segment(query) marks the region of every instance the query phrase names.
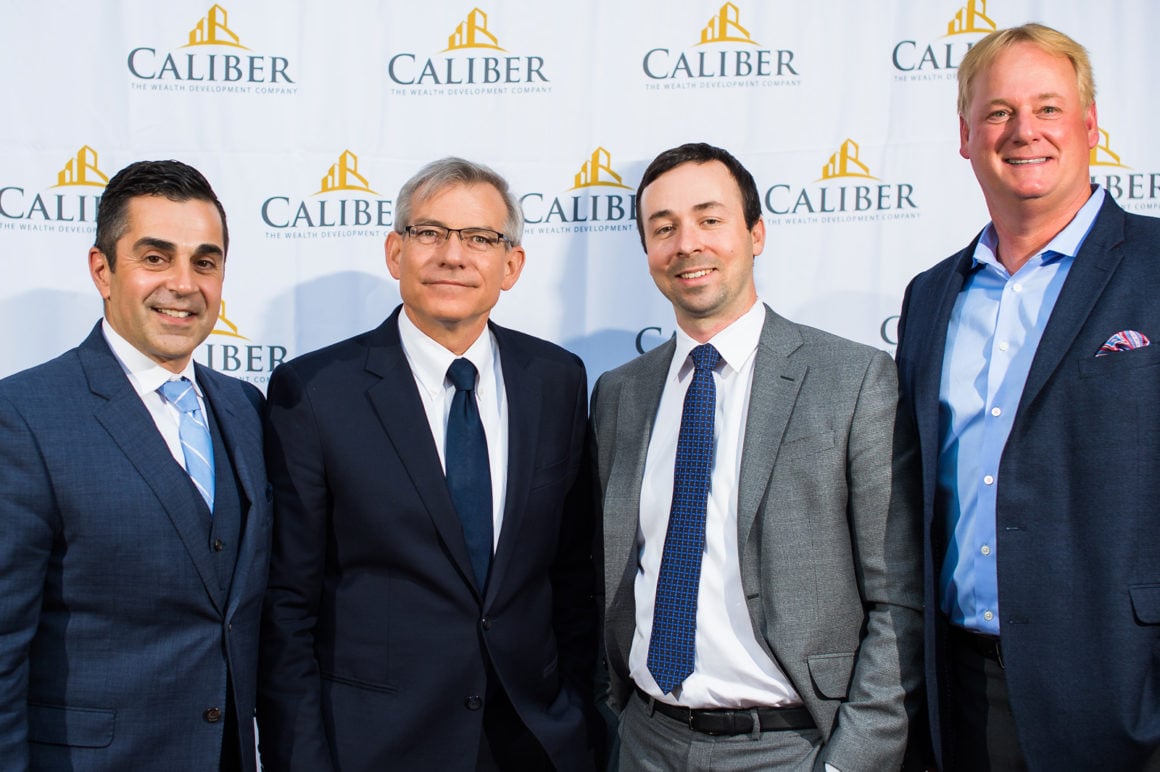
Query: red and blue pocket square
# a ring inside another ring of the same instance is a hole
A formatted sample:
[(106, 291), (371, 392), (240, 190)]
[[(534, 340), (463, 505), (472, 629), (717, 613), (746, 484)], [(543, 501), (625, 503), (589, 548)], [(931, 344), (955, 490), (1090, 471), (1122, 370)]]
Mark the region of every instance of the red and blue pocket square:
[(1114, 334), (1100, 347), (1095, 356), (1100, 357), (1115, 353), (1132, 350), (1149, 346), (1150, 342), (1149, 338), (1141, 332), (1134, 330), (1124, 330)]

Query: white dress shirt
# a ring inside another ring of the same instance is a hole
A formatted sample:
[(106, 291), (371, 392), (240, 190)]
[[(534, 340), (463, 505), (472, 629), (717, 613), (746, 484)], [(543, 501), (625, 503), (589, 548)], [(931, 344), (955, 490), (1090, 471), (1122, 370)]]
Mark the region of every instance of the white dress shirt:
[(116, 332), (106, 319), (102, 323), (102, 332), (112, 352), (146, 407), (175, 460), (185, 469), (185, 460), (179, 434), (180, 411), (164, 399), (157, 390), (167, 381), (186, 377), (192, 384), (203, 415), (208, 416), (204, 395), (197, 381), (192, 357), (181, 373), (175, 373), (154, 362)]
[(796, 705), (802, 701), (786, 677), (761, 648), (753, 631), (742, 586), (737, 538), (738, 482), (756, 350), (765, 318), (765, 306), (758, 301), (749, 311), (710, 340), (723, 360), (715, 371), (716, 405), (714, 428), (715, 455), (707, 504), (706, 543), (699, 582), (694, 673), (670, 695), (663, 695), (647, 667), (657, 582), (671, 508), (676, 451), (684, 399), (694, 368), (688, 354), (699, 344), (679, 329), (676, 334), (676, 349), (665, 384), (648, 449), (642, 484), (638, 537), (640, 562), (635, 582), (636, 623), (629, 661), (630, 675), (642, 690), (662, 702), (696, 708), (727, 708)]
[[(506, 470), (508, 458), (507, 403), (498, 345), (488, 327), (462, 356), (475, 365), (478, 375), (475, 396), (487, 443), (492, 486), (493, 552), (500, 536), (506, 492)], [(445, 471), (447, 462), (445, 457), (446, 427), (456, 387), (446, 378), (447, 371), (453, 361), (460, 358), (417, 328), (404, 311), (398, 315), (401, 344), (419, 392), (440, 460)]]

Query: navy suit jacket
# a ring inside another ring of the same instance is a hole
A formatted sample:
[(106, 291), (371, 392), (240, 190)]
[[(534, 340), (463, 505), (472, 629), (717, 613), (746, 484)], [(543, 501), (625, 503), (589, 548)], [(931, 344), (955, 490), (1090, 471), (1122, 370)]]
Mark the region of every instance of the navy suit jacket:
[(269, 383), (270, 427), (267, 452), (277, 511), (270, 585), (263, 628), (259, 721), (262, 763), (272, 770), (474, 769), (480, 741), (486, 680), (497, 677), (521, 718), (560, 769), (591, 768), (586, 721), (592, 699), (596, 624), (593, 594), (591, 476), (584, 470), (587, 390), (581, 361), (555, 345), (493, 325), (507, 393), (509, 458), (504, 518), (485, 593), (479, 591), (419, 393), (400, 343), (397, 310), (379, 328), (279, 366)]
[[(997, 564), (1002, 645), (1012, 708), (1021, 746), (1033, 770), (1138, 770), (1160, 747), (1160, 220), (1127, 214), (1108, 195), (1072, 267), (1036, 351), (999, 468), (997, 498)], [(942, 513), (934, 513), (939, 433), (939, 388), (950, 313), (972, 264), (975, 243), (914, 279), (906, 293), (899, 328), (898, 362), (903, 410), (917, 425), (922, 460), (926, 542), (925, 581), (927, 673), (933, 740), (943, 763), (951, 761), (954, 740), (945, 720), (949, 699), (944, 616), (938, 611), (937, 583), (949, 538)], [(1121, 330), (1140, 330), (1154, 342), (1149, 347), (1096, 358), (1100, 345)]]
[(211, 558), (208, 523), (194, 498), (172, 493), (193, 489), (183, 467), (175, 461), (148, 411), (108, 347), (98, 325), (79, 347), (0, 383), (0, 769), (126, 770), (158, 765), (175, 771), (217, 768), (227, 721), (206, 714), (214, 706), (225, 712), (228, 680), (235, 699), (244, 768), (254, 770), (253, 731), (260, 607), (266, 580), (271, 521), (261, 442), (261, 394), (251, 386), (198, 366), (197, 378), (216, 417), (239, 484), (245, 519), (232, 586), (223, 590)]

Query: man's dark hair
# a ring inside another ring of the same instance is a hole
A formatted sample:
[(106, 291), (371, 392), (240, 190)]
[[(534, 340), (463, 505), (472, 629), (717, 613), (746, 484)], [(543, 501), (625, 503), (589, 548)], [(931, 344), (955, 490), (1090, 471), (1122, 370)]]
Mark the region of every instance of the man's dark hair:
[(746, 226), (751, 231), (761, 217), (761, 205), (760, 196), (753, 176), (735, 157), (725, 150), (705, 143), (688, 143), (660, 153), (646, 169), (637, 190), (636, 219), (642, 246), (646, 248), (643, 215), (640, 204), (645, 188), (660, 176), (676, 167), (689, 162), (701, 164), (717, 160), (725, 165), (737, 184), (741, 195)]
[(214, 203), (221, 218), (224, 251), (228, 252), (229, 237), (225, 211), (209, 183), (197, 169), (176, 160), (134, 162), (114, 175), (107, 185), (99, 203), (95, 241), (94, 246), (104, 254), (111, 269), (115, 270), (115, 246), (128, 227), (128, 202), (133, 198), (141, 196), (161, 196), (176, 202), (199, 200)]

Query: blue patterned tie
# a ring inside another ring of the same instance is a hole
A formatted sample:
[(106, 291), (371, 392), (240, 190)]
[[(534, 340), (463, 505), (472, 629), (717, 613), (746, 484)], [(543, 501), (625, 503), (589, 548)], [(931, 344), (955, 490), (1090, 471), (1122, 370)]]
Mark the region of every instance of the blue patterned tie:
[(450, 366), (446, 375), (456, 389), (452, 402), (446, 431), (445, 462), (447, 484), (452, 500), (461, 522), (474, 572), (481, 590), (485, 585), (492, 553), (493, 531), (491, 477), (486, 437), (475, 400), (476, 369), (470, 361), (459, 357)]
[(184, 377), (179, 380), (166, 381), (158, 390), (164, 399), (180, 411), (179, 436), (185, 460), (186, 470), (212, 513), (215, 489), (212, 441), (206, 420), (201, 410), (191, 382)]
[(695, 638), (699, 581), (705, 542), (706, 509), (714, 454), (713, 440), (716, 399), (713, 371), (721, 356), (711, 344), (704, 344), (693, 349), (691, 356), (695, 370), (685, 397), (676, 454), (672, 504), (657, 586), (652, 631), (647, 660), (648, 669), (663, 693), (669, 694), (693, 672), (695, 660)]

